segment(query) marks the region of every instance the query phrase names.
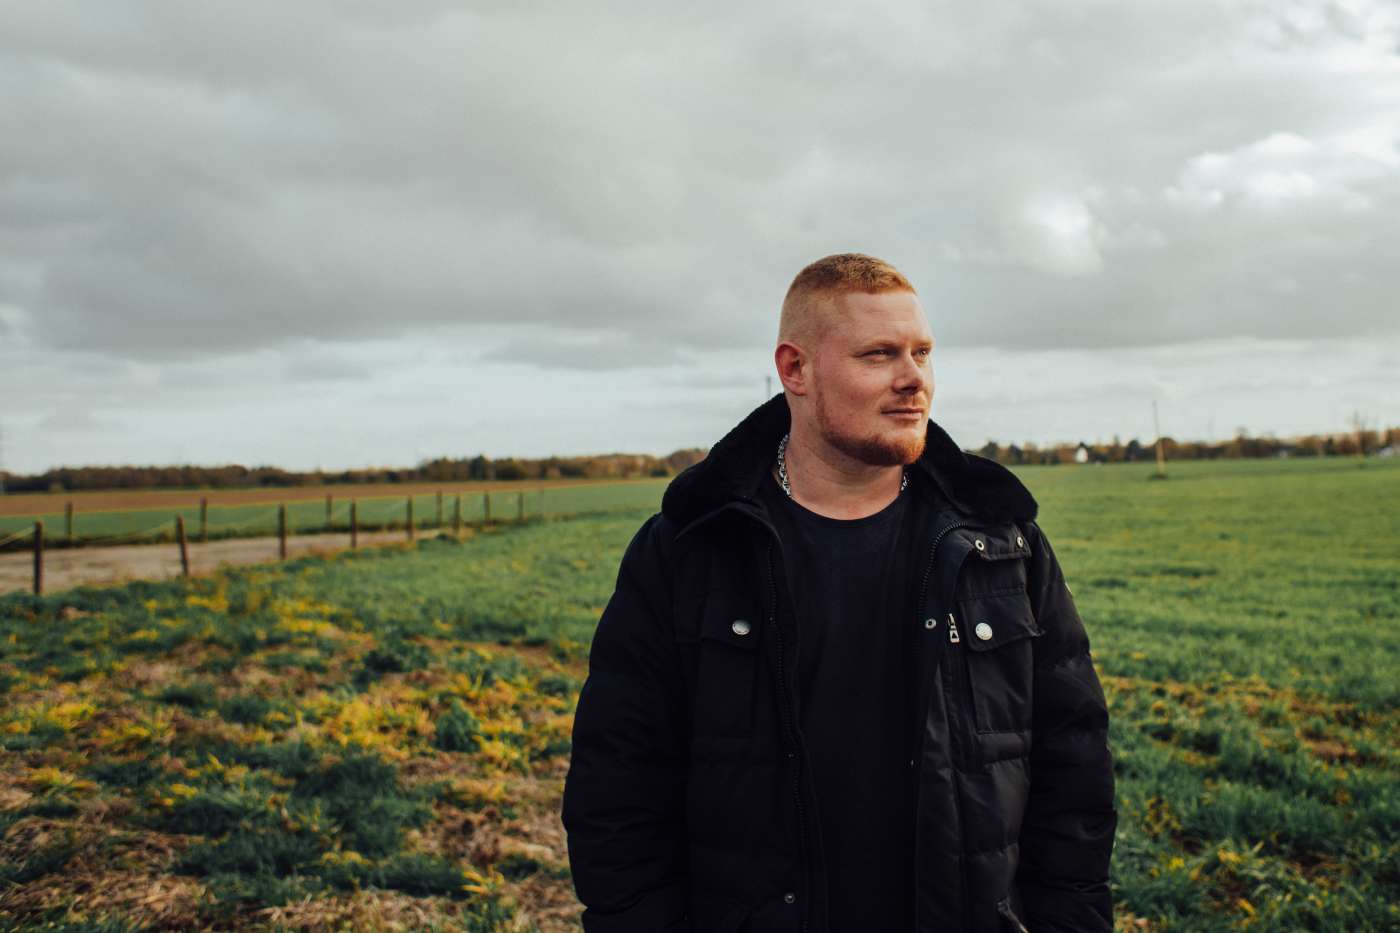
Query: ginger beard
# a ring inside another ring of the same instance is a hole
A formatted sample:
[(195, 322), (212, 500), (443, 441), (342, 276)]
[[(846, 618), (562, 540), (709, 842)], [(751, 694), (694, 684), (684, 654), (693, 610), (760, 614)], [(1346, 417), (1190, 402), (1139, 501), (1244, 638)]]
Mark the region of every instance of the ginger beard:
[(919, 459), (925, 449), (927, 426), (926, 422), (914, 427), (902, 429), (887, 429), (884, 433), (874, 430), (858, 434), (841, 425), (828, 404), (826, 395), (821, 389), (820, 380), (815, 380), (812, 393), (816, 425), (823, 440), (833, 448), (859, 462), (874, 466), (910, 465)]

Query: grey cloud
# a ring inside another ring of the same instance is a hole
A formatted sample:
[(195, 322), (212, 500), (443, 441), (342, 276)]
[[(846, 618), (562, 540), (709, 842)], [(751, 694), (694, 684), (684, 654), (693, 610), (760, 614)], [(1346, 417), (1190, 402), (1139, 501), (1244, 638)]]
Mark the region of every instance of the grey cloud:
[[(689, 390), (722, 391), (750, 393), (763, 382), (752, 372), (737, 372), (725, 369), (710, 371), (696, 369), (685, 373), (662, 377), (659, 381), (661, 385)], [(777, 391), (776, 377), (774, 377), (774, 391)]]
[(81, 409), (66, 408), (50, 412), (39, 421), (36, 428), (41, 432), (69, 435), (85, 435), (111, 432), (119, 429), (122, 425), (119, 421)]
[(319, 4), (213, 8), (179, 3), (103, 8), (64, 4), (10, 5), (0, 17), (0, 299), (27, 310), (34, 339), (44, 346), (165, 360), (428, 333), (466, 323), (596, 332), (596, 353), (522, 336), (491, 358), (598, 370), (636, 365), (635, 348), (727, 349), (770, 340), (777, 303), (793, 272), (813, 257), (849, 247), (888, 256), (916, 280), (941, 342), (1026, 347), (1129, 346), (1217, 337), (1393, 333), (1397, 272), (1389, 257), (1400, 198), (1395, 18), (1383, 4), (1236, 5), (1195, 0), (1170, 4), (1002, 4), (960, 8), (890, 3), (876, 16), (833, 8), (723, 5), (642, 16), (588, 7)]
[(373, 375), (373, 368), (355, 360), (323, 354), (288, 360), (285, 365), (284, 374), (289, 381), (318, 381), (337, 382), (362, 381), (370, 379)]
[(538, 333), (488, 350), (477, 358), (482, 361), (559, 370), (603, 371), (667, 367), (686, 363), (687, 357), (674, 346), (653, 340), (641, 339), (626, 335), (580, 335), (570, 338)]

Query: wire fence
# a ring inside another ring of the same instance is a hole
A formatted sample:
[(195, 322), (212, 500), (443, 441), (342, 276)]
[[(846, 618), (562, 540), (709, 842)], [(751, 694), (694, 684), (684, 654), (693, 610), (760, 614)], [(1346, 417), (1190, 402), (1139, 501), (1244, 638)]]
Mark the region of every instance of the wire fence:
[(34, 529), (29, 526), (6, 536), (0, 537), (0, 550), (13, 542), (22, 541), (34, 533)]
[(658, 507), (667, 479), (507, 489), (452, 489), (403, 495), (343, 496), (330, 493), (320, 498), (289, 499), (283, 503), (213, 504), (205, 497), (158, 508), (82, 510), (74, 499), (63, 503), (62, 510), (35, 514), (0, 516), (0, 551), (26, 548), (36, 522), (43, 522), (46, 548), (84, 547), (169, 542), (176, 538), (176, 518), (182, 518), (190, 541), (201, 542), (228, 538), (351, 532), (353, 522), (361, 532), (427, 530)]
[(402, 531), (410, 540), (421, 532), (439, 533), (486, 525), (567, 518), (659, 507), (666, 479), (511, 489), (444, 490), (395, 496), (336, 496), (330, 492), (322, 499), (294, 499), (284, 503), (210, 504), (206, 498), (165, 508), (92, 511), (80, 512), (70, 499), (62, 512), (23, 516), (0, 516), (0, 552), (33, 551), (33, 592), (42, 593), (45, 549), (84, 548), (177, 542), (184, 575), (188, 575), (190, 544), (239, 538), (279, 537), (279, 555), (286, 557), (288, 537), (311, 534), (348, 536), (347, 544), (356, 547), (360, 533)]

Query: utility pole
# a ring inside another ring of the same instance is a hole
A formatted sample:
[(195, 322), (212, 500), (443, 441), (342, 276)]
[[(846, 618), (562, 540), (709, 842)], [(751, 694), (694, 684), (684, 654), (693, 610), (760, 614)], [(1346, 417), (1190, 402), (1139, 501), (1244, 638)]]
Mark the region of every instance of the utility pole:
[(5, 476), (5, 471), (3, 465), (3, 425), (0, 423), (0, 495), (5, 494), (5, 488), (4, 484)]
[(1354, 433), (1357, 449), (1357, 454), (1358, 458), (1364, 458), (1365, 454), (1365, 440), (1366, 420), (1359, 410), (1354, 410), (1350, 419), (1350, 423)]
[(1157, 468), (1155, 476), (1159, 478), (1166, 478), (1166, 469), (1163, 440), (1161, 435), (1158, 418), (1158, 407), (1157, 402), (1154, 398), (1152, 406), (1153, 410), (1154, 433), (1156, 437), (1156, 456)]
[(764, 400), (771, 398), (773, 394), (771, 386), (772, 375), (768, 374), (765, 378), (766, 392)]

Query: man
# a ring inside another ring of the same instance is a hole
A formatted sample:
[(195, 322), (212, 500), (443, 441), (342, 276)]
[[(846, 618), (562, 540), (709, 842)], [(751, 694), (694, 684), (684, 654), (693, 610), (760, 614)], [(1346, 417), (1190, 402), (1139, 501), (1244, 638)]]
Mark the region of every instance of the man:
[(1050, 544), (1035, 523), (1036, 502), (1009, 470), (963, 451), (930, 419), (932, 337), (914, 289), (896, 269), (873, 257), (844, 253), (819, 260), (798, 273), (783, 303), (775, 361), (784, 391), (756, 410), (668, 487), (660, 511), (640, 528), (623, 557), (615, 592), (600, 619), (578, 708), (563, 810), (574, 880), (587, 931), (1034, 931), (1111, 930), (1108, 862), (1116, 820), (1105, 700), (1089, 657), (1088, 641)]

